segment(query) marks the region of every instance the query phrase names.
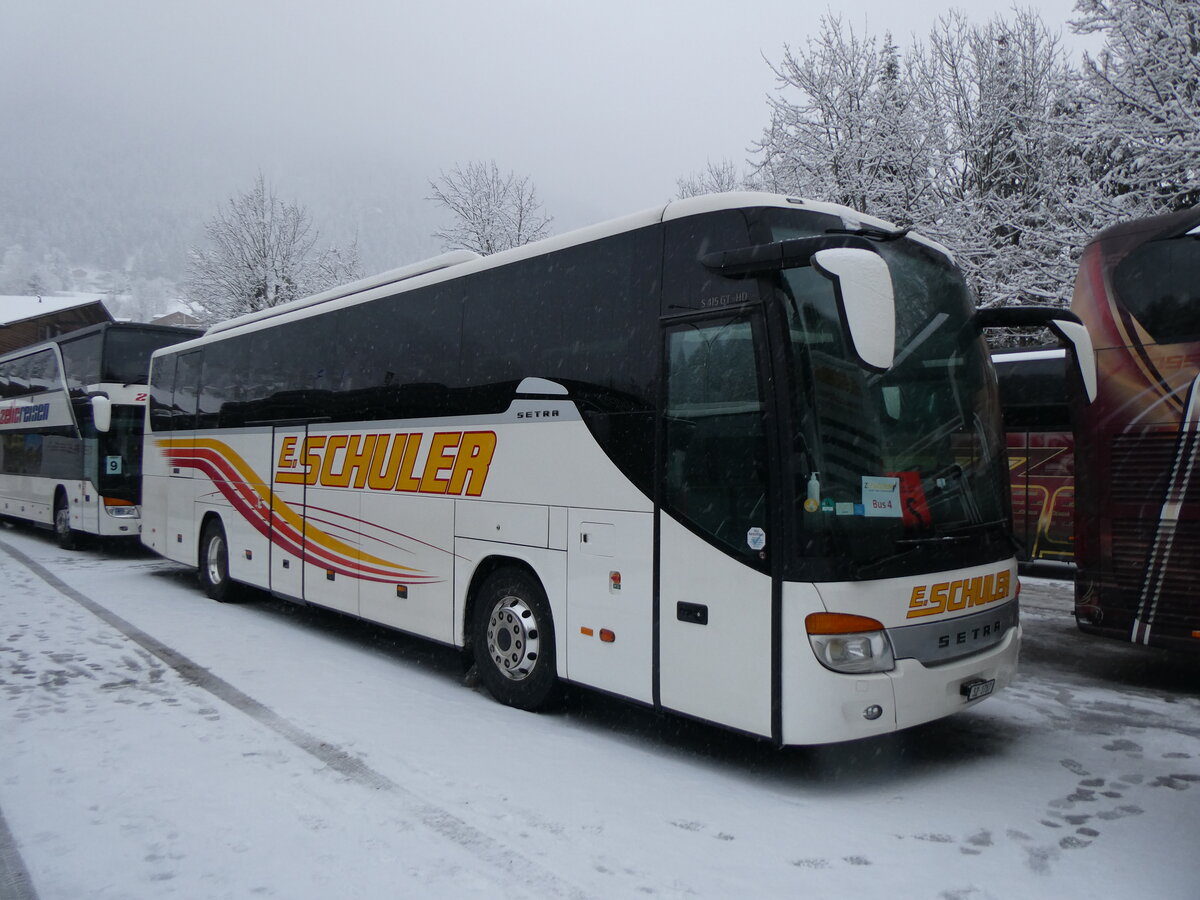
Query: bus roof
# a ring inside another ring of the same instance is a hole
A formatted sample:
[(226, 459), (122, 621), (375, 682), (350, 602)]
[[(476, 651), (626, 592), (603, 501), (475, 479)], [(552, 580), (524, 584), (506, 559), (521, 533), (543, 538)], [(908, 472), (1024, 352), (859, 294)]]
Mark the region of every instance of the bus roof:
[(1196, 234), (1200, 224), (1200, 206), (1195, 206), (1185, 210), (1127, 221), (1113, 225), (1099, 232), (1089, 243), (1106, 243), (1136, 236), (1140, 241), (1172, 238), (1190, 234)]
[(0, 359), (18, 358), (43, 349), (92, 334), (112, 330), (135, 330), (160, 333), (173, 333), (195, 337), (200, 337), (201, 333), (196, 327), (159, 325), (150, 323), (124, 322), (102, 322), (55, 336), (0, 354)]
[[(724, 192), (676, 200), (629, 215), (571, 231), (487, 256), (464, 250), (453, 251), (363, 279), (317, 294), (227, 320), (210, 327), (203, 337), (222, 335), (236, 331), (253, 330), (253, 325), (279, 317), (302, 317), (305, 310), (334, 301), (355, 297), (355, 302), (384, 296), (389, 288), (400, 282), (413, 282), (407, 286), (414, 288), (531, 258), (663, 222), (722, 210), (771, 207), (803, 210), (839, 217), (846, 228), (896, 229), (894, 224), (838, 204), (761, 192)], [(953, 259), (947, 248), (916, 233), (907, 236)], [(192, 342), (185, 342), (155, 353), (186, 350)]]

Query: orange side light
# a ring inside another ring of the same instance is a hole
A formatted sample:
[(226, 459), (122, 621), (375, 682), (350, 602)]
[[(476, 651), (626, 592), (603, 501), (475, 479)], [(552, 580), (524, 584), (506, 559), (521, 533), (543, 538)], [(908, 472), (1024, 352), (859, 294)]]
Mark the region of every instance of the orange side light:
[(884, 630), (884, 626), (876, 619), (858, 615), (838, 613), (811, 613), (805, 619), (806, 631), (810, 634), (828, 635), (833, 634), (843, 634)]
[(594, 632), (592, 628), (586, 626), (582, 626), (580, 630), (584, 636), (593, 636)]
[(102, 497), (104, 507), (131, 507), (136, 505), (131, 501), (117, 498), (107, 497)]
[(601, 629), (599, 633), (600, 640), (607, 643), (611, 643), (615, 641), (615, 633), (609, 629)]
[(1194, 630), (1191, 634), (1192, 638), (1196, 639), (1200, 639), (1200, 630)]

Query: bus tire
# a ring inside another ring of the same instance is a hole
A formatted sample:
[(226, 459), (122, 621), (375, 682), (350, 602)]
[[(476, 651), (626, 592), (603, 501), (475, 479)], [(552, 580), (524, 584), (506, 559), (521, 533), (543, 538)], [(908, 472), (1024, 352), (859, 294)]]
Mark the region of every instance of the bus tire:
[(219, 602), (229, 602), (235, 599), (233, 587), (229, 576), (228, 553), (228, 544), (223, 527), (219, 519), (212, 518), (205, 525), (201, 537), (198, 573), (200, 584), (208, 597)]
[(549, 604), (541, 585), (527, 571), (506, 567), (490, 575), (480, 588), (474, 604), (473, 650), (479, 678), (498, 702), (520, 709), (532, 711), (547, 706), (558, 693), (554, 631)]
[(70, 508), (65, 495), (60, 491), (55, 497), (53, 511), (53, 527), (57, 543), (60, 548), (66, 550), (77, 550), (80, 544), (78, 533), (70, 525)]

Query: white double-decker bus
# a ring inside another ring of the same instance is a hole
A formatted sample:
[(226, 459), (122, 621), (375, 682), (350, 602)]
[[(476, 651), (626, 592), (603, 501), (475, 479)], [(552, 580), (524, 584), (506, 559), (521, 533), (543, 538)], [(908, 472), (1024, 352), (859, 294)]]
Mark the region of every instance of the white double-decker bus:
[(139, 525), (142, 439), (148, 393), (148, 370), (152, 351), (198, 334), (197, 330), (141, 324), (107, 323), (89, 327), (0, 356), (0, 515), (54, 528), (60, 545), (71, 550), (81, 535), (137, 537)]
[(486, 688), (504, 704), (537, 709), (566, 681), (790, 745), (847, 740), (904, 728), (964, 709), (1012, 679), (1019, 653), (1018, 586), (1009, 529), (1007, 465), (994, 375), (967, 287), (947, 251), (929, 241), (838, 206), (764, 194), (727, 194), (687, 200), (485, 258), (460, 252), (216, 326), (203, 337), (155, 354), (145, 454), (143, 541), (162, 555), (197, 568), (208, 595), (224, 601), (240, 583), (354, 615), (470, 651)]

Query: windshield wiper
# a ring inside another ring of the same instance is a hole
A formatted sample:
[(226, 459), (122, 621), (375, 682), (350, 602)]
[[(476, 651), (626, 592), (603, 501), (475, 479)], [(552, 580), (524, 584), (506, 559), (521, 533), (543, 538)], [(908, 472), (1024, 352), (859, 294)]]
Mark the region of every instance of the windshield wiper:
[(861, 226), (854, 229), (827, 229), (825, 233), (832, 235), (851, 235), (864, 237), (871, 240), (886, 242), (896, 241), (908, 235), (911, 230), (911, 226), (893, 229), (885, 229), (868, 226)]
[[(1007, 524), (1008, 520), (1003, 518), (986, 522), (971, 524), (938, 534), (907, 538), (896, 538), (893, 543), (898, 552), (856, 567), (856, 575), (860, 577), (870, 573), (891, 563), (917, 553), (934, 549), (957, 547), (977, 542), (979, 534)], [(1010, 535), (1010, 539), (1015, 546), (1015, 539)]]

